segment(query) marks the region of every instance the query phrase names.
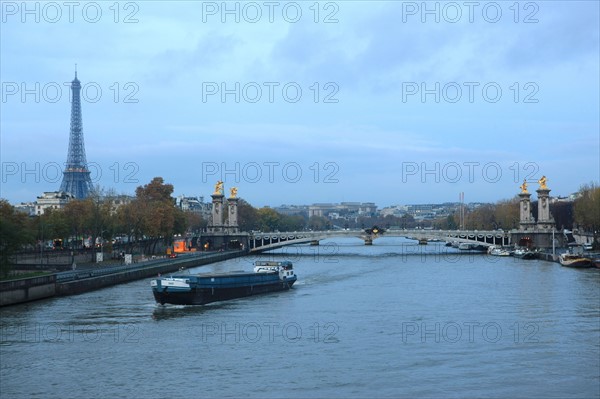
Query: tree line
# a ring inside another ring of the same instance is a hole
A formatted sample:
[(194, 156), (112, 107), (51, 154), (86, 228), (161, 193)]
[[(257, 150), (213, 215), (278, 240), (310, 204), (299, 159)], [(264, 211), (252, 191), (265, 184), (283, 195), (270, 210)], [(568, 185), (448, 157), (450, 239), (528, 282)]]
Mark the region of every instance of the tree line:
[[(118, 196), (98, 190), (85, 200), (72, 200), (61, 209), (47, 209), (43, 215), (31, 217), (17, 210), (5, 200), (0, 199), (0, 275), (7, 275), (11, 256), (22, 250), (34, 250), (49, 240), (60, 238), (64, 246), (75, 249), (93, 246), (99, 241), (106, 242), (109, 248), (113, 239), (118, 238), (128, 251), (134, 243), (142, 246), (145, 254), (154, 254), (158, 242), (163, 240), (168, 244), (172, 243), (175, 234), (201, 233), (209, 222), (196, 213), (185, 212), (178, 208), (172, 195), (174, 190), (173, 185), (165, 183), (163, 177), (156, 177), (147, 184), (137, 187), (133, 200), (119, 206), (115, 202)], [(372, 226), (406, 228), (424, 227), (440, 229), (458, 229), (460, 222), (458, 212), (439, 219), (416, 221), (411, 215), (395, 216), (360, 217), (350, 220), (333, 220), (318, 216), (308, 217), (307, 213), (284, 215), (268, 207), (256, 208), (240, 197), (238, 204), (238, 223), (241, 231), (259, 231), (264, 232), (314, 230), (327, 230), (337, 228), (368, 228)], [(582, 186), (577, 199), (572, 202), (557, 202), (551, 205), (550, 210), (556, 222), (557, 228), (577, 228), (598, 235), (600, 228), (600, 188), (593, 183)], [(487, 204), (466, 212), (464, 220), (464, 228), (483, 230), (501, 229), (508, 230), (519, 227), (519, 198), (515, 197), (492, 204)], [(532, 215), (537, 215), (537, 202), (532, 202)]]
[[(172, 197), (173, 185), (164, 183), (162, 177), (156, 177), (149, 184), (136, 188), (135, 197), (129, 202), (117, 207), (117, 196), (96, 190), (87, 199), (70, 201), (61, 209), (46, 209), (42, 215), (31, 217), (17, 210), (4, 200), (0, 200), (0, 247), (2, 251), (0, 274), (5, 276), (9, 270), (11, 256), (22, 250), (37, 250), (44, 247), (49, 240), (57, 245), (74, 250), (95, 247), (97, 242), (106, 243), (109, 250), (115, 237), (120, 237), (125, 246), (141, 242), (144, 247), (144, 253), (153, 254), (157, 243), (164, 238), (171, 241), (174, 234), (184, 233), (188, 224), (188, 216), (176, 206)], [(93, 261), (95, 255), (92, 250), (89, 261)]]

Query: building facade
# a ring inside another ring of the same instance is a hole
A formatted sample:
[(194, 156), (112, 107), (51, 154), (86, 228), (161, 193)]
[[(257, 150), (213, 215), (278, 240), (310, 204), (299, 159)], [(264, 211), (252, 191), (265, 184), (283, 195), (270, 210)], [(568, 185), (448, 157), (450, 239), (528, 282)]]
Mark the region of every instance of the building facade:
[(62, 191), (58, 191), (56, 192), (44, 192), (42, 196), (38, 196), (35, 205), (35, 215), (42, 215), (49, 209), (56, 210), (64, 208), (71, 200), (76, 198), (70, 193)]

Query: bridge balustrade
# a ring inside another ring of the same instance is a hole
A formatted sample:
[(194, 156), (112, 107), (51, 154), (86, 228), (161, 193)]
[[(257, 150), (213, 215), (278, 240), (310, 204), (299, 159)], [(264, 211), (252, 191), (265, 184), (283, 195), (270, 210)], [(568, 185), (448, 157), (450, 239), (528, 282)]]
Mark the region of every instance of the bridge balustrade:
[(287, 245), (291, 245), (317, 241), (328, 238), (339, 237), (357, 237), (369, 243), (378, 238), (383, 237), (403, 237), (416, 240), (423, 239), (438, 239), (449, 242), (454, 241), (487, 245), (510, 245), (510, 234), (503, 231), (486, 231), (436, 230), (414, 229), (406, 229), (402, 230), (389, 230), (382, 232), (368, 234), (365, 230), (337, 230), (315, 231), (291, 232), (261, 233), (250, 236), (250, 252), (258, 252), (273, 249), (280, 248)]

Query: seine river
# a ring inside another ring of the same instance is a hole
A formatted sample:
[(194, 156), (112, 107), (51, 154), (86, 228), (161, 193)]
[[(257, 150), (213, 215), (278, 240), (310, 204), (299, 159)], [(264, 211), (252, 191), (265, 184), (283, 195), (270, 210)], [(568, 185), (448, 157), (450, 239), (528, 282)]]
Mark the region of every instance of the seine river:
[(0, 397), (5, 398), (137, 398), (248, 397), (397, 397), (598, 398), (600, 394), (600, 269), (566, 269), (555, 263), (453, 253), (441, 244), (423, 246), (398, 238), (380, 238), (369, 248), (357, 239), (336, 239), (316, 247), (291, 247), (274, 254), (231, 260), (193, 269), (191, 273), (232, 270), (251, 270), (254, 259), (292, 259), (299, 279), (293, 290), (202, 306), (159, 306), (153, 301), (149, 278), (81, 295), (53, 299), (0, 309)]

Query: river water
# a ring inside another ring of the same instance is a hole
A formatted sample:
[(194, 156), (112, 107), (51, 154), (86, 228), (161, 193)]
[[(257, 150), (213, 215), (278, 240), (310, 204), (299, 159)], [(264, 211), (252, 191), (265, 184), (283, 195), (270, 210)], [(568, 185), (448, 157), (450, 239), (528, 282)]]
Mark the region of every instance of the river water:
[(455, 253), (441, 244), (421, 246), (400, 238), (380, 238), (369, 248), (357, 239), (335, 239), (316, 247), (290, 247), (272, 254), (231, 260), (197, 268), (191, 272), (250, 270), (256, 259), (293, 260), (298, 281), (293, 290), (201, 306), (158, 306), (153, 299), (148, 279), (75, 296), (51, 299), (0, 309), (0, 397), (5, 398), (310, 397), (489, 397), (600, 398), (600, 269), (566, 269), (555, 263)]

